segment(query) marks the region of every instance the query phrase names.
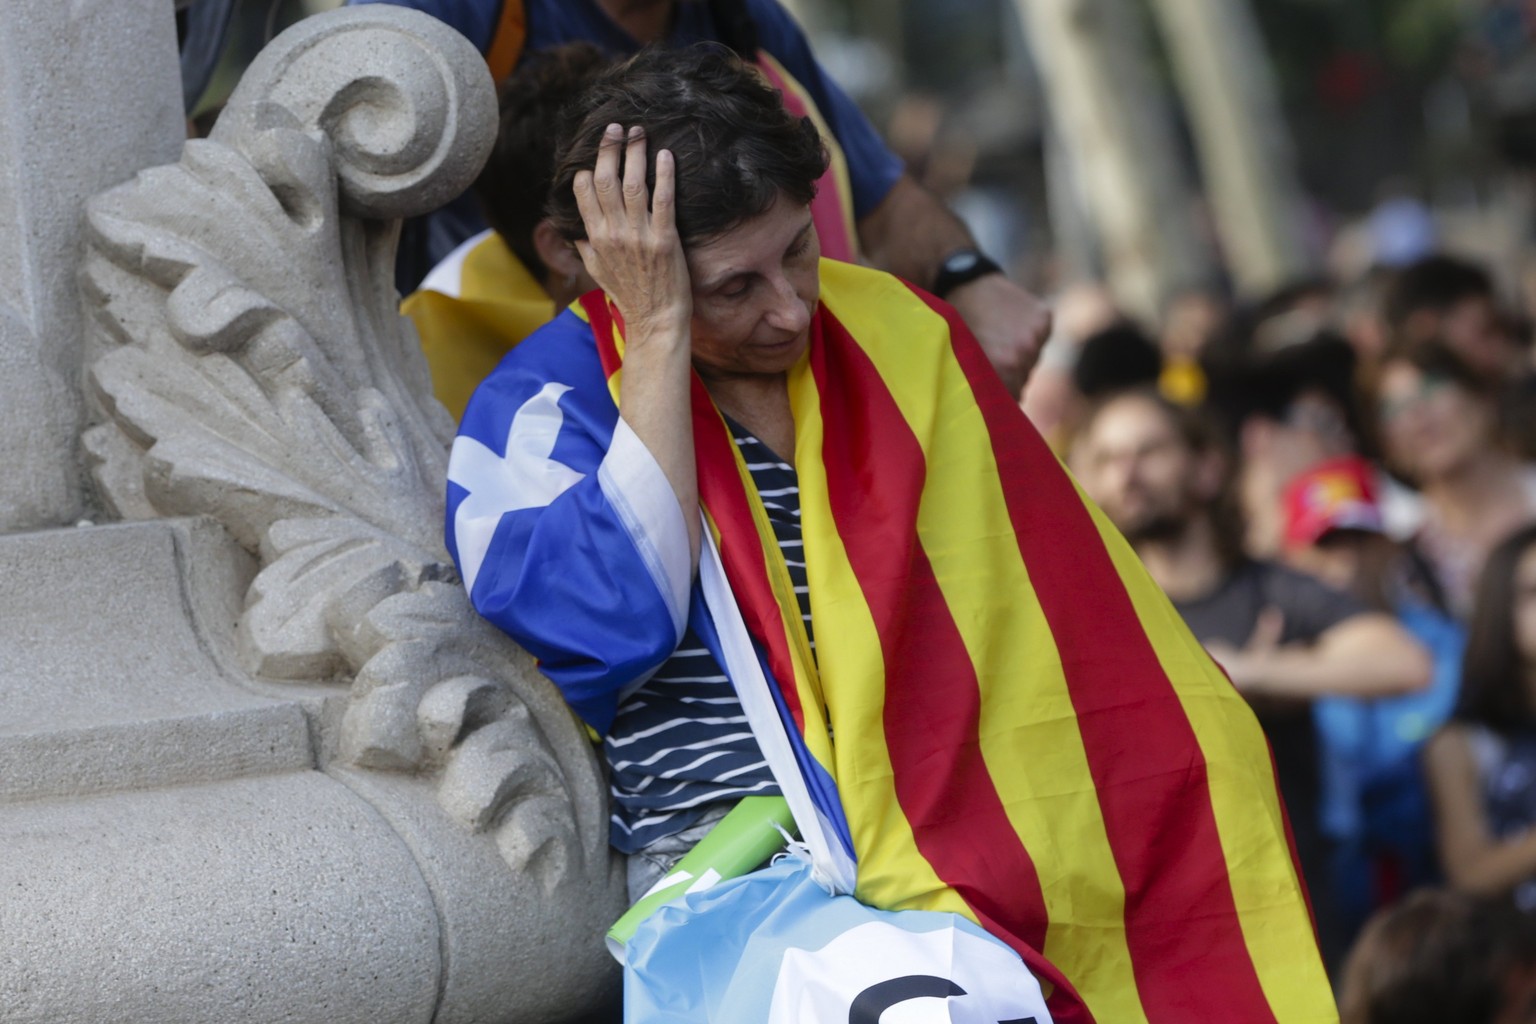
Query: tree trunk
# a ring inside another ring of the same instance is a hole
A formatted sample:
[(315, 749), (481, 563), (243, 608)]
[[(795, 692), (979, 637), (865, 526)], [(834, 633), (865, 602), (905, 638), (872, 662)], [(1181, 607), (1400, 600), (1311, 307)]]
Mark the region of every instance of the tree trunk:
[(1302, 201), (1289, 140), (1267, 54), (1247, 0), (1154, 0), (1152, 7), (1157, 14), (1190, 116), (1204, 175), (1230, 271), (1239, 290), (1248, 295), (1262, 294), (1308, 273), (1314, 267), (1301, 228)]
[(1088, 205), (1111, 290), (1125, 311), (1150, 323), (1156, 322), (1162, 301), (1176, 288), (1208, 279), (1212, 260), (1194, 227), (1190, 187), (1179, 159), (1171, 118), (1147, 62), (1145, 25), (1129, 0), (1014, 0), (1031, 42), (1055, 130)]

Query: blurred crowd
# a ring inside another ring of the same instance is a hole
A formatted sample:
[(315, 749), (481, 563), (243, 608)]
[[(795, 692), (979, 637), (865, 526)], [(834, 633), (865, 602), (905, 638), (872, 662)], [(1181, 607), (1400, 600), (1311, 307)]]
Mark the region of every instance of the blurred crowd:
[[(1324, 950), (1348, 1020), (1534, 1020), (1532, 918), (1536, 906), (1536, 366), (1529, 308), (1500, 292), (1488, 267), (1450, 253), (1423, 250), (1349, 281), (1318, 279), (1298, 283), (1256, 303), (1234, 304), (1215, 291), (1189, 290), (1167, 302), (1159, 324), (1135, 324), (1100, 287), (1078, 286), (1059, 296), (1054, 334), (1023, 398), (1024, 407), (1146, 564), (1194, 632), (1251, 702), (1268, 735)], [(1476, 998), (1502, 1010), (1427, 1016)]]

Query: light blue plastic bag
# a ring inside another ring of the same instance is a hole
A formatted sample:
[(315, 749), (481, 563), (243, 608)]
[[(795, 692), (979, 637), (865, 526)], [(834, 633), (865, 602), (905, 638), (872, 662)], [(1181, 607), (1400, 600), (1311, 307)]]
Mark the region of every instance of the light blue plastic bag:
[(625, 1020), (634, 1024), (877, 1024), (899, 1020), (905, 1024), (1050, 1024), (1039, 984), (1015, 952), (971, 922), (954, 914), (912, 911), (889, 912), (870, 909), (849, 896), (831, 896), (813, 878), (808, 862), (788, 855), (771, 866), (663, 906), (641, 924), (628, 944), (625, 967)]

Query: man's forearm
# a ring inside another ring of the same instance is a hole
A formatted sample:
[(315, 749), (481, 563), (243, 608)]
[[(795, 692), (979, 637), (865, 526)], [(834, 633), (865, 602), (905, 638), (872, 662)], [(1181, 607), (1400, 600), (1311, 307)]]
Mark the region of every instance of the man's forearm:
[[(946, 258), (976, 244), (966, 226), (937, 198), (904, 174), (877, 208), (859, 222), (861, 248), (871, 263), (929, 291), (939, 292), (940, 270)], [(944, 275), (949, 288), (940, 297), (948, 301), (963, 318), (1006, 387), (1017, 399), (1049, 331), (1050, 313), (1039, 300), (987, 264), (973, 264), (970, 273)]]
[(944, 258), (957, 250), (975, 246), (975, 241), (963, 222), (936, 197), (904, 173), (878, 206), (858, 222), (860, 246), (866, 258), (874, 265), (926, 289), (932, 287)]

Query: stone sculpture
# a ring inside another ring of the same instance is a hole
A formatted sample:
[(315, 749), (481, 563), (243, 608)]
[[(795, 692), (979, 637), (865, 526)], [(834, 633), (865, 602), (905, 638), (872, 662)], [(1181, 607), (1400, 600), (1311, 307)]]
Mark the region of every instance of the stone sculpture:
[(396, 313), (391, 271), (399, 218), (439, 205), (476, 174), (495, 132), (495, 97), (482, 59), (456, 32), (412, 10), (368, 5), (306, 19), (275, 40), (249, 69), (208, 139), (187, 141), (177, 163), (153, 167), (87, 203), (79, 275), (85, 313), (83, 458), (105, 525), (0, 536), (0, 755), (0, 1003), (7, 1021), (557, 1021), (609, 998), (616, 978), (599, 936), (622, 908), (623, 884), (607, 846), (603, 783), (585, 735), (527, 655), (473, 613), (441, 544), (443, 481), (452, 422), (433, 398), (413, 331)]

